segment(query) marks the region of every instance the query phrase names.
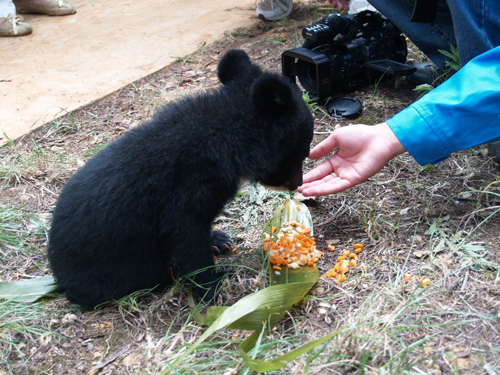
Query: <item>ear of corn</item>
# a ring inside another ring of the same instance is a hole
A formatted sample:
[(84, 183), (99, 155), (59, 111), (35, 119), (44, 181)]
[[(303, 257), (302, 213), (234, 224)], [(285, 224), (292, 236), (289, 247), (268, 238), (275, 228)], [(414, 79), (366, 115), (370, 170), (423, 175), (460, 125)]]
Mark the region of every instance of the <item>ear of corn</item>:
[(269, 257), (269, 268), (271, 285), (301, 282), (307, 282), (318, 279), (318, 275), (317, 262), (324, 253), (316, 249), (316, 241), (312, 236), (313, 232), (312, 217), (306, 205), (294, 199), (287, 199), (281, 206), (276, 209), (271, 220), (264, 227), (262, 238), (264, 251), (268, 253)]
[(314, 237), (312, 218), (309, 210), (306, 205), (294, 199), (286, 199), (284, 203), (276, 209), (271, 220), (265, 224), (262, 236), (262, 241), (266, 240), (266, 235), (277, 232), (275, 229), (273, 233), (272, 227), (277, 229), (282, 228), (283, 224), (293, 222), (303, 225), (307, 228), (311, 229), (309, 236)]

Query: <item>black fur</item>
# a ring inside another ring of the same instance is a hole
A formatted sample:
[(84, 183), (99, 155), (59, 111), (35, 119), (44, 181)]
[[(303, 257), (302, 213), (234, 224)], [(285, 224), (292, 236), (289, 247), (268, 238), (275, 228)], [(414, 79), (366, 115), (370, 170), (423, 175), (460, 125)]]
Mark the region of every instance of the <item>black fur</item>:
[[(68, 181), (57, 202), (50, 231), (48, 257), (59, 286), (66, 291), (68, 299), (83, 306), (91, 307), (106, 301), (120, 298), (134, 291), (162, 286), (171, 282), (171, 271), (183, 275), (214, 265), (213, 250), (224, 252), (232, 245), (229, 238), (220, 232), (211, 233), (211, 223), (237, 191), (241, 179), (260, 182), (266, 185), (294, 189), (302, 183), (302, 163), (308, 154), (313, 132), (313, 119), (298, 90), (282, 76), (262, 72), (242, 50), (232, 50), (219, 62), (218, 75), (224, 85), (215, 90), (182, 100), (164, 109), (151, 121), (128, 132), (96, 155)], [(208, 270), (197, 275), (196, 282), (210, 284), (210, 290), (205, 298), (213, 297), (217, 275)]]

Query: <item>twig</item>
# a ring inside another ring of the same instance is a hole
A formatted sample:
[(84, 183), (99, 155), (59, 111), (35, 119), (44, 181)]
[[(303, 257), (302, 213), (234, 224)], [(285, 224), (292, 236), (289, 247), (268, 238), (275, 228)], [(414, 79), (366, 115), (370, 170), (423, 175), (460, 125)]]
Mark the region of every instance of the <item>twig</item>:
[(102, 369), (111, 363), (124, 354), (130, 349), (130, 345), (127, 345), (107, 358), (102, 362), (92, 367), (92, 368), (88, 374), (89, 375), (94, 375), (96, 374)]

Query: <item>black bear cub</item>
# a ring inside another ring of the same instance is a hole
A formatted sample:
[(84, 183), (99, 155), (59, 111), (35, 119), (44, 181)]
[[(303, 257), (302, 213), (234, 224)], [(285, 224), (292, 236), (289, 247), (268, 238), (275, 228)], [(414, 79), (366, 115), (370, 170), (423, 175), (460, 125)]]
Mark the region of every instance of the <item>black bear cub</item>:
[(57, 283), (66, 293), (68, 299), (85, 307), (93, 307), (106, 301), (120, 298), (135, 291), (163, 286), (171, 282), (172, 275), (186, 275), (198, 270), (208, 268), (195, 276), (196, 284), (206, 284), (207, 290), (198, 288), (197, 293), (209, 300), (214, 296), (216, 282), (220, 276), (213, 272), (213, 252), (229, 250), (232, 242), (223, 232), (211, 231), (212, 221), (235, 194), (242, 180), (259, 182), (268, 186), (295, 189), (302, 183), (302, 163), (308, 155), (313, 133), (313, 118), (302, 98), (300, 90), (282, 76), (264, 72), (251, 62), (247, 54), (240, 50), (231, 50), (218, 63), (218, 75), (222, 87), (196, 96), (185, 98), (159, 112), (153, 120), (129, 131), (96, 155), (70, 179), (62, 191), (56, 205), (49, 237), (48, 257)]

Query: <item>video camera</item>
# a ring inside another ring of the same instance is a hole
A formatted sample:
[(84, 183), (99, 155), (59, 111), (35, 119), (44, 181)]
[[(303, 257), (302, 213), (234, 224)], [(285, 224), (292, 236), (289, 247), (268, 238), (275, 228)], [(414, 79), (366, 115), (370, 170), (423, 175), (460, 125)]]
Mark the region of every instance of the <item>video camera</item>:
[(297, 78), (303, 87), (317, 103), (322, 103), (332, 96), (353, 91), (361, 87), (368, 85), (388, 76), (406, 76), (414, 73), (417, 69), (405, 64), (407, 48), (406, 40), (399, 29), (385, 17), (378, 13), (367, 10), (353, 15), (342, 16), (338, 14), (331, 14), (314, 25), (302, 29), (302, 35), (305, 40), (303, 47), (285, 51), (282, 55), (282, 73), (295, 83)]

